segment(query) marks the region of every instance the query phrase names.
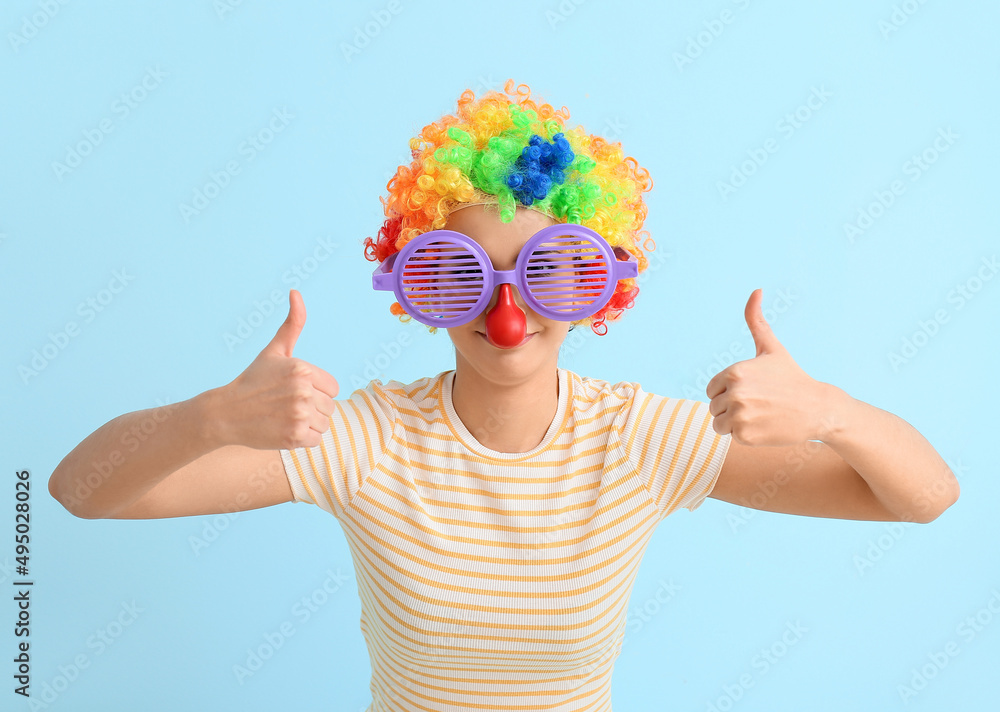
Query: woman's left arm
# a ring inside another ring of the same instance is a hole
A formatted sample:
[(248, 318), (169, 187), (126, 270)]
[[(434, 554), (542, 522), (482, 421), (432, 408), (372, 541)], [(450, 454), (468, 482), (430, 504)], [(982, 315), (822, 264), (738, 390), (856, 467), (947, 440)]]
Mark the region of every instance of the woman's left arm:
[(898, 416), (852, 397), (841, 389), (827, 383), (821, 383), (826, 395), (821, 407), (829, 415), (830, 429), (821, 439), (863, 478), (882, 505), (902, 521), (927, 522), (932, 521), (958, 500), (960, 492), (959, 483), (949, 467), (927, 440), (910, 424)]
[[(799, 367), (773, 334), (760, 309), (760, 290), (755, 290), (746, 306), (745, 317), (758, 350), (754, 358), (733, 364), (714, 376), (706, 388), (716, 433), (732, 435), (732, 442), (711, 497), (770, 511), (839, 518), (931, 522), (955, 502), (960, 494), (959, 482), (939, 454), (917, 430), (898, 416), (858, 400), (836, 386), (814, 380)], [(796, 463), (797, 470), (790, 474), (781, 466)]]

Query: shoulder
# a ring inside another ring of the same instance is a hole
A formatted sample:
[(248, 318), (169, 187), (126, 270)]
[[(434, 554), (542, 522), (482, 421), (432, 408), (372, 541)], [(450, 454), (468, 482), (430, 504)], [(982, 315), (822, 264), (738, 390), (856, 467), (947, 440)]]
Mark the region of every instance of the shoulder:
[(583, 376), (571, 371), (567, 370), (567, 376), (573, 390), (574, 399), (586, 402), (633, 398), (640, 384), (627, 381), (614, 382), (594, 377)]
[(379, 379), (373, 379), (363, 387), (358, 387), (350, 394), (349, 399), (355, 401), (359, 404), (366, 403), (371, 407), (378, 407), (382, 409), (390, 409), (396, 413), (402, 412), (409, 413), (419, 412), (429, 408), (433, 409), (440, 397), (443, 387), (443, 379), (451, 372), (445, 371), (434, 376), (424, 377), (408, 382), (403, 382), (393, 379), (384, 382)]
[(577, 411), (593, 408), (595, 412), (606, 412), (610, 409), (617, 409), (618, 427), (636, 427), (642, 425), (654, 428), (659, 422), (661, 427), (703, 425), (705, 421), (710, 421), (709, 404), (695, 399), (662, 395), (648, 391), (637, 382), (629, 381), (610, 381), (597, 378), (582, 376), (569, 372), (573, 385)]
[(573, 390), (573, 395), (578, 407), (596, 406), (604, 409), (616, 405), (626, 410), (649, 395), (638, 382), (626, 381), (611, 381), (594, 377), (582, 376), (568, 370), (567, 374), (571, 382)]

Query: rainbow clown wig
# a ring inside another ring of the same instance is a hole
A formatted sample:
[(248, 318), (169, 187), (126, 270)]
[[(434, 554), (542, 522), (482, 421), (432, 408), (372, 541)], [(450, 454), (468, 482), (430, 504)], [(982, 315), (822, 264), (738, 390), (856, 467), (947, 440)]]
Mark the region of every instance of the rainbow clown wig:
[[(410, 139), (412, 163), (400, 166), (387, 184), (388, 199), (380, 197), (386, 218), (376, 240), (365, 238), (365, 259), (381, 263), (418, 235), (444, 227), (450, 212), (469, 203), (486, 203), (504, 223), (512, 222), (518, 204), (546, 213), (558, 223), (577, 223), (598, 232), (612, 247), (636, 255), (639, 274), (648, 268), (648, 260), (637, 242), (642, 238), (645, 251), (655, 250), (655, 243), (642, 228), (648, 211), (642, 196), (653, 188), (649, 173), (633, 157), (624, 157), (620, 142), (609, 142), (578, 127), (567, 129), (568, 109), (554, 110), (550, 104), (531, 100), (529, 86), (508, 80), (502, 93), (491, 90), (476, 100), (472, 90), (464, 91), (458, 101), (457, 115), (447, 115), (423, 128), (418, 137)], [(634, 278), (620, 280), (610, 301), (600, 311), (571, 325), (587, 323), (597, 335), (607, 334), (606, 320), (617, 321), (626, 309), (631, 308), (639, 291)], [(397, 301), (389, 309), (404, 322), (412, 320)], [(427, 326), (432, 334), (438, 328)]]

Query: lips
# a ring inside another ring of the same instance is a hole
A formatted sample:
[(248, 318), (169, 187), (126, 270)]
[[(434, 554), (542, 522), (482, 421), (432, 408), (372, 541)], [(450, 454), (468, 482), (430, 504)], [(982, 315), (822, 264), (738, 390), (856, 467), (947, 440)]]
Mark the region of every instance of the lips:
[[(538, 332), (534, 332), (527, 335), (523, 341), (513, 348), (518, 348), (524, 345), (533, 338), (533, 336)], [(494, 345), (488, 341), (489, 340), (484, 333), (480, 332), (475, 332), (480, 335), (482, 339), (492, 346)], [(495, 346), (494, 346), (494, 348), (500, 348)], [(503, 349), (506, 350), (511, 350), (509, 349)]]

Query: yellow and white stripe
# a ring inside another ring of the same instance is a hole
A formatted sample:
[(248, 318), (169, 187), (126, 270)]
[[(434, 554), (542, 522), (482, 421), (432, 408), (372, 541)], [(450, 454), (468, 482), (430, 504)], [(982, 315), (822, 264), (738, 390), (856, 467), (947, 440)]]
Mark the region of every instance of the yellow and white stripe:
[(559, 408), (540, 445), (526, 453), (500, 453), (481, 446), (455, 414), (451, 399), (454, 370), (407, 384), (375, 381), (338, 402), (320, 446), (279, 451), (296, 501), (319, 505), (339, 520), (353, 555), (362, 609), (361, 626), (371, 659), (372, 712), (461, 710), (603, 712), (611, 710), (610, 685), (614, 661), (622, 646), (630, 590), (647, 543), (659, 520), (681, 507), (694, 511), (713, 488), (732, 437), (715, 434), (707, 403), (646, 393), (636, 383), (593, 380), (559, 368)]

